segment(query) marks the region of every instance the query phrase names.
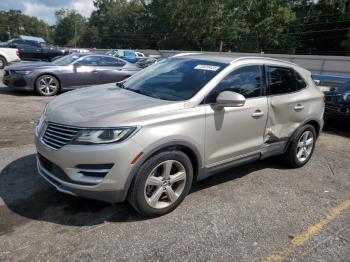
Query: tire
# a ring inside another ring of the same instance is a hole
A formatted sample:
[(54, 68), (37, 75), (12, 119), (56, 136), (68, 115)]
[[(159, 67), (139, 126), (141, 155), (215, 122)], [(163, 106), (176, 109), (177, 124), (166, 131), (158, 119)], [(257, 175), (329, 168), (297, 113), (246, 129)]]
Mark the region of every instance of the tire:
[(35, 82), (35, 89), (36, 93), (42, 96), (53, 96), (57, 94), (60, 90), (60, 84), (59, 80), (55, 77), (51, 75), (46, 74), (38, 77)]
[(5, 58), (1, 56), (0, 57), (0, 69), (4, 69), (4, 68), (7, 64), (7, 62)]
[(174, 210), (183, 200), (189, 192), (191, 188), (193, 177), (193, 169), (191, 161), (185, 153), (176, 150), (172, 151), (164, 151), (155, 155), (146, 161), (139, 169), (133, 180), (128, 196), (129, 203), (143, 216), (148, 217), (160, 216), (168, 213)]
[(299, 129), (291, 142), (286, 152), (283, 156), (286, 163), (290, 166), (294, 168), (299, 168), (306, 164), (310, 159), (313, 153), (315, 147), (316, 139), (317, 138), (315, 128), (311, 125), (306, 125)]

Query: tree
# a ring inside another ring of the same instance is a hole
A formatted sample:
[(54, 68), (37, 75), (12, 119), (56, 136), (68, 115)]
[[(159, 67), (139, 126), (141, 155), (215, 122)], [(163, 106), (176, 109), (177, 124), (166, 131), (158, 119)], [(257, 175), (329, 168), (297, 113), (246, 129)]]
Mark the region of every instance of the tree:
[(64, 9), (58, 9), (55, 13), (57, 19), (57, 23), (54, 32), (54, 39), (55, 43), (61, 46), (74, 46), (79, 45), (81, 37), (86, 29), (86, 19), (81, 15), (74, 10)]
[(9, 40), (10, 38), (14, 38), (20, 35), (29, 35), (43, 37), (46, 41), (51, 42), (50, 34), (51, 30), (48, 24), (43, 21), (38, 19), (35, 17), (28, 16), (21, 13), (21, 11), (13, 10), (7, 11), (0, 11), (0, 40), (3, 41)]

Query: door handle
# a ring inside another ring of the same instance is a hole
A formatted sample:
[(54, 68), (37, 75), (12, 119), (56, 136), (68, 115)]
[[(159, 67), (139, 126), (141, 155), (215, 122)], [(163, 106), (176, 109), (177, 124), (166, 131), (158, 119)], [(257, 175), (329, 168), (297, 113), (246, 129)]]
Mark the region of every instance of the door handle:
[(259, 109), (257, 109), (253, 114), (252, 112), (252, 117), (256, 118), (264, 116), (264, 112)]
[(92, 73), (98, 73), (98, 70), (92, 70)]
[(301, 104), (297, 104), (294, 108), (295, 111), (300, 111), (304, 109), (304, 106)]

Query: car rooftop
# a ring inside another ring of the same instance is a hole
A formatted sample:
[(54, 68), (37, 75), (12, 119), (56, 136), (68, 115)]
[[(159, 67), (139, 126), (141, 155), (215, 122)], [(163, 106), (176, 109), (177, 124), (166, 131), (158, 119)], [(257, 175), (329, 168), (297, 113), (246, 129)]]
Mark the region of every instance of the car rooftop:
[(232, 62), (237, 60), (254, 59), (259, 59), (271, 61), (275, 61), (292, 65), (297, 66), (297, 64), (284, 60), (277, 59), (264, 56), (259, 56), (255, 54), (249, 55), (239, 55), (232, 53), (213, 54), (201, 53), (181, 53), (173, 56), (176, 57), (184, 57), (192, 59), (196, 59), (201, 60), (210, 61), (228, 64), (232, 63)]

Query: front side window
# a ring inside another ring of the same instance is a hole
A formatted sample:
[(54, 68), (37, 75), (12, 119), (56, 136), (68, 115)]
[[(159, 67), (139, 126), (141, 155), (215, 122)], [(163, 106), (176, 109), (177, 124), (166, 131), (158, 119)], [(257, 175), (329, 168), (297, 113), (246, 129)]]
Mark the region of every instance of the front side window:
[(100, 61), (100, 57), (98, 56), (89, 56), (87, 57), (86, 57), (77, 62), (78, 65), (87, 66), (98, 66)]
[(269, 95), (273, 95), (286, 94), (300, 90), (306, 87), (306, 83), (305, 82), (298, 73), (297, 73), (292, 69), (290, 68), (278, 67), (269, 66), (268, 69), (268, 77)]
[(80, 55), (73, 54), (71, 55), (67, 55), (57, 59), (52, 62), (54, 64), (60, 66), (64, 66), (69, 65), (76, 61), (77, 60), (82, 56)]
[(176, 101), (181, 101), (190, 99), (192, 97), (200, 90), (214, 77), (229, 64), (197, 59), (192, 59), (184, 57), (173, 58), (165, 59), (139, 72), (133, 76), (124, 83), (125, 88), (138, 93), (165, 100)]
[(261, 71), (261, 67), (257, 65), (249, 66), (242, 67), (232, 72), (223, 79), (214, 89), (208, 96), (205, 103), (215, 103), (217, 97), (221, 92), (226, 91), (230, 91), (242, 94), (245, 98), (249, 98), (258, 97), (262, 95), (262, 90), (263, 84)]

